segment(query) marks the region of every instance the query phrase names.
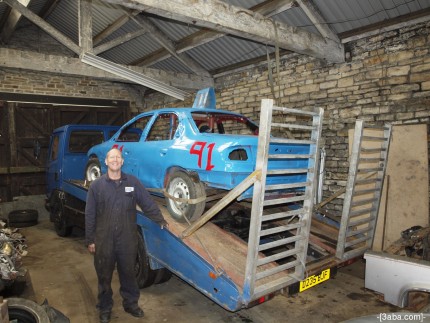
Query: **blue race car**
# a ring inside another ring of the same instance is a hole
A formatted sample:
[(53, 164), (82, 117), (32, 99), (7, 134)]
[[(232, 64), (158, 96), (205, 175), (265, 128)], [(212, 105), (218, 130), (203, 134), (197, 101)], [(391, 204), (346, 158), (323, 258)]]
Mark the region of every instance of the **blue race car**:
[[(89, 160), (86, 167), (86, 179), (90, 181), (98, 177), (107, 170), (104, 162), (107, 151), (116, 146), (122, 151), (124, 160), (123, 171), (134, 175), (139, 178), (146, 188), (158, 190), (159, 195), (166, 196), (167, 208), (174, 219), (181, 222), (185, 221), (184, 215), (190, 222), (195, 220), (203, 214), (208, 189), (228, 191), (234, 188), (255, 170), (259, 127), (252, 121), (243, 115), (223, 110), (216, 110), (213, 103), (204, 108), (194, 103), (194, 108), (166, 108), (142, 113), (132, 119), (107, 141), (91, 148), (88, 153)], [(269, 148), (277, 153), (285, 152), (298, 154), (309, 152), (309, 145), (280, 145)], [(290, 168), (301, 168), (307, 164), (307, 160), (288, 160)], [(241, 195), (239, 199), (252, 198), (252, 187)], [(303, 181), (303, 174), (290, 176), (290, 182)], [(266, 179), (276, 184), (276, 177)], [(168, 196), (177, 198), (174, 201)]]

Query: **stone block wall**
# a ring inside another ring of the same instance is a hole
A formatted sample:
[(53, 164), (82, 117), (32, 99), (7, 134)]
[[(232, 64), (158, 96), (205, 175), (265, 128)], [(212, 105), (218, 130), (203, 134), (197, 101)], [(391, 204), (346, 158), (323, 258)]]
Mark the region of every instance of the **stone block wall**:
[[(322, 137), (327, 156), (324, 189), (324, 197), (328, 197), (345, 187), (349, 167), (348, 156), (348, 130), (354, 128), (356, 119), (362, 119), (371, 124), (382, 125), (387, 122), (393, 124), (412, 124), (423, 123), (430, 124), (430, 22), (427, 22), (365, 38), (344, 45), (351, 59), (342, 64), (331, 64), (306, 56), (293, 54), (282, 57), (278, 79), (275, 63), (272, 61), (275, 95), (278, 105), (301, 109), (323, 107), (325, 112)], [(263, 62), (260, 66), (217, 77), (215, 81), (215, 89), (217, 97), (217, 107), (239, 112), (258, 120), (262, 98), (273, 98), (269, 81), (267, 62)], [(193, 101), (180, 102), (155, 95), (145, 99), (146, 109), (153, 109), (162, 106), (191, 106)], [(341, 210), (343, 201), (336, 198), (327, 208), (336, 214)]]

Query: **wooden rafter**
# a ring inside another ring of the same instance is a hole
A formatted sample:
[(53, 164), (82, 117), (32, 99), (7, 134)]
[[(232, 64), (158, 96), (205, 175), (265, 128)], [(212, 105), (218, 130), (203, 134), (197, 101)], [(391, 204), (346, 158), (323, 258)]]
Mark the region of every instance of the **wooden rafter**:
[[(13, 9), (8, 12), (8, 15), (1, 32), (0, 35), (0, 41), (3, 43), (8, 43), (11, 36), (15, 30), (17, 25), (21, 19), (22, 15), (18, 10), (11, 8)], [(30, 1), (31, 0), (18, 0), (21, 5), (25, 7), (27, 7)]]
[[(215, 40), (224, 36), (227, 34), (207, 29), (203, 29), (184, 38), (177, 43), (176, 48), (176, 53), (181, 53)], [(295, 6), (295, 0), (268, 0), (249, 9), (267, 17), (271, 17)], [(165, 49), (160, 49), (160, 50), (153, 52), (146, 56), (134, 61), (132, 65), (144, 66), (146, 67), (168, 58), (172, 55)]]
[(93, 42), (96, 46), (98, 44), (118, 30), (130, 20), (132, 16), (139, 14), (139, 11), (131, 11), (121, 16), (111, 24), (94, 37)]
[(314, 5), (308, 0), (296, 0), (296, 1), (307, 16), (315, 26), (322, 36), (326, 38), (329, 38), (339, 43), (339, 39), (336, 33), (326, 24), (324, 19)]
[[(259, 42), (272, 45), (277, 45), (281, 48), (333, 62), (345, 62), (343, 45), (340, 43), (289, 25), (267, 18), (262, 15), (246, 9), (230, 5), (224, 2), (217, 0), (208, 0), (196, 3), (194, 0), (184, 0), (180, 1), (168, 0), (161, 1), (157, 0), (103, 0), (106, 2), (118, 4), (135, 9), (143, 9), (154, 14), (183, 22), (192, 25), (197, 25)], [(149, 5), (150, 9), (146, 9)]]
[[(73, 76), (88, 77), (110, 81), (125, 82), (130, 82), (125, 79), (103, 71), (83, 63), (77, 58), (72, 58), (63, 56), (49, 55), (48, 61), (45, 54), (0, 47), (0, 65), (4, 68), (13, 68)], [(213, 79), (211, 78), (190, 74), (165, 71), (157, 69), (128, 66), (135, 71), (174, 86), (186, 89), (196, 90), (205, 87), (213, 86)]]
[(79, 55), (80, 53), (80, 47), (77, 45), (70, 39), (53, 27), (48, 23), (19, 2), (16, 0), (3, 0), (5, 3), (25, 17), (50, 35), (62, 44), (71, 50), (75, 53)]
[(48, 0), (45, 4), (41, 11), (39, 15), (42, 19), (46, 20), (46, 19), (55, 9), (58, 5), (61, 0)]

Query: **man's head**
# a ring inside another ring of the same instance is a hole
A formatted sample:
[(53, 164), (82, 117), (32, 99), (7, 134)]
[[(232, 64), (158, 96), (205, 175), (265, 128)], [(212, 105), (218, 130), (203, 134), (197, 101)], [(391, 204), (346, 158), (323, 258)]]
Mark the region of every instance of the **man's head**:
[(105, 164), (107, 165), (109, 171), (116, 172), (116, 171), (120, 171), (124, 161), (122, 157), (122, 152), (117, 148), (112, 148), (107, 152), (105, 160)]

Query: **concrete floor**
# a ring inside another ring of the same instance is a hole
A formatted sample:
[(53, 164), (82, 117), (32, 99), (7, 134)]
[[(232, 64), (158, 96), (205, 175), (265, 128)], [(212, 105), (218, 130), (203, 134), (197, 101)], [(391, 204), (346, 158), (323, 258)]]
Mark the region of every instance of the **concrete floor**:
[[(225, 310), (207, 298), (202, 294), (175, 276), (166, 283), (152, 286), (142, 290), (139, 303), (145, 312), (145, 318), (139, 320), (147, 322), (288, 322), (339, 322), (366, 315), (401, 311), (401, 309), (381, 302), (375, 294), (364, 289), (364, 263), (358, 262), (340, 270), (335, 278), (293, 297), (279, 295), (267, 302), (252, 308), (232, 313)], [(46, 298), (50, 305), (61, 311), (73, 322), (98, 322), (98, 316), (95, 308), (97, 291), (96, 277), (91, 256), (84, 245), (83, 231), (75, 230), (72, 237), (64, 238), (58, 237), (43, 205), (43, 195), (19, 199), (13, 203), (0, 203), (0, 217), (5, 217), (11, 209), (22, 209), (31, 208), (39, 210), (39, 224), (35, 226), (19, 229), (27, 238), (28, 254), (23, 260), (24, 265), (29, 271), (31, 280), (22, 296), (40, 303)], [(116, 273), (113, 282), (114, 295), (113, 322), (135, 322), (139, 321), (123, 311), (118, 291), (119, 286)]]

